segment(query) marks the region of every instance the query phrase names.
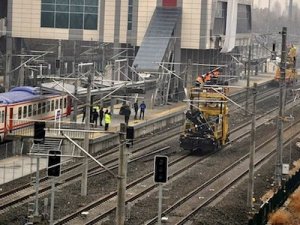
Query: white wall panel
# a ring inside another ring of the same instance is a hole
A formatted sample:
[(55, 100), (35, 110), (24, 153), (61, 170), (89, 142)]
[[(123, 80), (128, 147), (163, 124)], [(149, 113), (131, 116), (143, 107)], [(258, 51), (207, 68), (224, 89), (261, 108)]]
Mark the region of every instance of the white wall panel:
[(137, 45), (140, 46), (142, 42), (154, 12), (156, 7), (156, 0), (142, 0), (144, 1), (139, 1), (138, 14), (137, 34)]

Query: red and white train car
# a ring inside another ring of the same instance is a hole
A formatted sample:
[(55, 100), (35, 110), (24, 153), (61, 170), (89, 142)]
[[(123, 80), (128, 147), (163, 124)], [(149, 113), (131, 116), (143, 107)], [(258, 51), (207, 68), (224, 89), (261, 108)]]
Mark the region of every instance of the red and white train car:
[(0, 131), (1, 141), (3, 141), (7, 133), (17, 129), (19, 129), (32, 124), (31, 120), (49, 120), (54, 118), (56, 109), (61, 109), (62, 115), (63, 116), (69, 115), (71, 112), (71, 99), (67, 94), (63, 95), (53, 93), (49, 94), (41, 94), (39, 87), (21, 86), (23, 87), (17, 87), (12, 89), (8, 92), (0, 94)]

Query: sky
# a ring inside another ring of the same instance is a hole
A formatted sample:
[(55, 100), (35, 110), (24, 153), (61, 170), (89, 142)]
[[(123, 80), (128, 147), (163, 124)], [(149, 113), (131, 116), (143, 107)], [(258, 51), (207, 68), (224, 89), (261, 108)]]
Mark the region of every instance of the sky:
[[(268, 8), (269, 0), (253, 0), (254, 4), (254, 7), (264, 8)], [(271, 6), (272, 9), (272, 3), (275, 3), (276, 1), (280, 3), (282, 7), (282, 9), (285, 9), (286, 7), (287, 2), (289, 2), (289, 0), (270, 0)], [(293, 3), (295, 3), (299, 1), (300, 0), (293, 0)]]

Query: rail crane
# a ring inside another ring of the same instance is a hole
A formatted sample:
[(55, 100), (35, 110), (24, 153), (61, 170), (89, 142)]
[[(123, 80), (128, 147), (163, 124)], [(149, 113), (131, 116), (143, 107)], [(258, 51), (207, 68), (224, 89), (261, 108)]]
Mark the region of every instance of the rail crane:
[(184, 132), (180, 136), (180, 145), (184, 150), (205, 152), (212, 151), (219, 149), (229, 141), (229, 134), (228, 117), (229, 115), (227, 93), (228, 95), (228, 87), (224, 86), (200, 84), (195, 86), (190, 89), (189, 98), (189, 109), (186, 113), (186, 120), (184, 126)]

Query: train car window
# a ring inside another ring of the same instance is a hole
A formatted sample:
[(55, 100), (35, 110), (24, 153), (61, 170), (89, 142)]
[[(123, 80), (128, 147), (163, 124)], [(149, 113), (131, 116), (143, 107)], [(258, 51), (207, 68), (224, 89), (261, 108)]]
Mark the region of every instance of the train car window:
[(38, 114), (41, 114), (42, 110), (42, 104), (40, 103), (38, 103)]
[(37, 104), (34, 104), (33, 107), (33, 116), (36, 116), (38, 109), (37, 108)]
[(55, 109), (58, 109), (58, 98), (55, 102)]
[(32, 105), (29, 105), (28, 108), (28, 117), (31, 117), (32, 115)]
[(0, 114), (1, 123), (3, 123), (3, 121), (4, 115), (2, 110)]
[(5, 111), (2, 111), (2, 115), (1, 122), (4, 123), (5, 117)]
[(21, 119), (22, 117), (22, 107), (18, 107), (18, 119)]
[(50, 101), (47, 101), (47, 106), (46, 109), (47, 107), (47, 112), (50, 112)]
[(26, 118), (27, 116), (27, 106), (24, 106), (23, 109), (23, 118)]
[(54, 100), (52, 100), (51, 103), (51, 111), (54, 111), (55, 110), (54, 105)]
[(46, 102), (42, 102), (42, 113), (44, 114), (46, 111)]
[(67, 100), (68, 99), (64, 98), (64, 108), (66, 108), (67, 104)]
[(61, 110), (63, 108), (62, 101), (62, 99), (60, 99), (60, 104), (59, 105)]

